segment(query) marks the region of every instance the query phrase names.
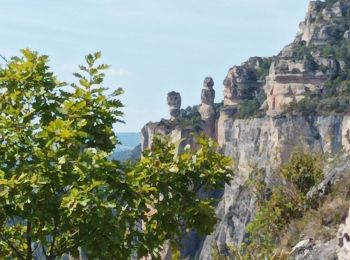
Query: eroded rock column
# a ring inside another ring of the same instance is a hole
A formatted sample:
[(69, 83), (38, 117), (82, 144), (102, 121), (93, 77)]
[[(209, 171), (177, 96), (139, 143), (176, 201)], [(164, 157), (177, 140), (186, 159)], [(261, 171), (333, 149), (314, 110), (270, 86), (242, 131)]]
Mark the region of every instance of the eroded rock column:
[(198, 110), (201, 115), (201, 117), (204, 122), (204, 131), (206, 136), (211, 138), (215, 137), (215, 125), (216, 115), (214, 105), (215, 94), (215, 90), (213, 89), (214, 83), (213, 79), (210, 77), (206, 77), (203, 83), (203, 87), (201, 95), (201, 103)]
[(173, 91), (171, 92), (169, 92), (167, 98), (167, 103), (169, 106), (169, 110), (171, 117), (170, 121), (171, 120), (174, 120), (179, 117), (180, 113), (181, 103), (181, 97), (180, 93)]

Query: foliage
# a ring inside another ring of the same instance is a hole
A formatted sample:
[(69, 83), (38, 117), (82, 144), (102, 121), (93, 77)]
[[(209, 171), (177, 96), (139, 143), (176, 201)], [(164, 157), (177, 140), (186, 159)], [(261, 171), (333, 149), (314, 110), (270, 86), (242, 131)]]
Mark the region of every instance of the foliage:
[(202, 121), (200, 113), (198, 111), (198, 105), (194, 105), (196, 106), (189, 106), (185, 109), (181, 109), (180, 112), (179, 116), (173, 120), (169, 120), (163, 119), (159, 123), (163, 126), (168, 130), (172, 130), (176, 128), (176, 127), (180, 127), (182, 129), (187, 129), (194, 133), (195, 134), (202, 132), (203, 128), (203, 121)]
[(300, 233), (305, 236), (314, 238), (314, 240), (328, 241), (335, 238), (340, 224), (343, 223), (347, 215), (350, 204), (350, 177), (347, 173), (341, 180), (329, 187), (329, 192), (324, 198), (318, 198), (319, 202), (319, 207), (309, 209), (304, 213), (302, 218), (292, 220), (283, 236), (281, 240), (280, 247), (289, 248), (293, 246), (300, 241)]
[(239, 106), (239, 112), (236, 116), (236, 117), (245, 119), (246, 118), (252, 118), (261, 117), (265, 115), (265, 112), (261, 107), (266, 99), (266, 95), (263, 89), (260, 89), (255, 95), (253, 99), (247, 99), (242, 101)]
[[(241, 101), (238, 108), (238, 113), (235, 114), (235, 118), (241, 119), (264, 116), (265, 112), (261, 108), (266, 99), (266, 95), (264, 90), (263, 85), (269, 73), (270, 67), (275, 58), (276, 57), (270, 58), (253, 58), (244, 64), (240, 67), (243, 72), (242, 78), (242, 82), (233, 85), (235, 96)], [(252, 60), (254, 61), (252, 64)]]
[(190, 127), (196, 130), (198, 130), (202, 129), (202, 121), (200, 113), (198, 111), (198, 106), (189, 106), (185, 109), (181, 109), (179, 118), (173, 122), (176, 124), (174, 125), (179, 125), (183, 127), (183, 128)]
[(201, 200), (196, 197), (199, 190), (209, 190), (222, 188), (222, 181), (229, 181), (231, 172), (228, 167), (231, 163), (229, 159), (216, 152), (216, 145), (213, 140), (207, 141), (201, 137), (196, 142), (201, 146), (196, 153), (192, 154), (189, 147), (186, 147), (184, 153), (176, 156), (176, 146), (165, 141), (161, 137), (157, 137), (154, 141), (154, 146), (152, 151), (146, 151), (140, 162), (136, 164), (133, 170), (128, 174), (128, 178), (139, 181), (133, 188), (136, 192), (143, 195), (144, 205), (153, 209), (156, 213), (145, 220), (147, 233), (145, 233), (141, 244), (149, 245), (151, 242), (155, 248), (162, 244), (161, 242), (173, 238), (180, 238), (184, 229), (188, 231), (195, 229), (199, 234), (207, 234), (211, 232), (216, 221), (213, 205), (214, 201), (210, 199)]
[(290, 158), (288, 163), (281, 169), (281, 174), (284, 178), (287, 181), (294, 185), (297, 190), (304, 196), (305, 196), (310, 189), (318, 183), (320, 182), (323, 176), (323, 172), (320, 164), (315, 162), (321, 162), (318, 158), (309, 154), (301, 153), (297, 152), (293, 152)]
[(306, 192), (320, 181), (322, 174), (318, 157), (300, 152), (293, 152), (288, 162), (282, 167), (274, 181), (272, 190), (269, 190), (264, 176), (264, 172), (260, 170), (254, 172), (250, 177), (248, 184), (257, 195), (258, 209), (254, 220), (249, 223), (246, 229), (248, 236), (239, 247), (235, 246), (229, 246), (227, 259), (240, 259), (244, 260), (253, 259), (269, 259), (273, 256), (282, 258), (286, 252), (276, 250), (277, 245), (284, 234), (284, 231), (292, 220), (301, 218), (310, 205), (306, 197)]
[(217, 148), (213, 140), (198, 139), (198, 151), (192, 152), (188, 149), (181, 155), (177, 155), (175, 146), (158, 137), (152, 151), (146, 151), (142, 160), (133, 165), (109, 160), (111, 153), (117, 142), (113, 129), (113, 124), (120, 121), (122, 104), (118, 99), (121, 88), (108, 95), (103, 85), (104, 71), (108, 66), (104, 64), (96, 65), (101, 53), (86, 56), (86, 66), (80, 66), (81, 73), (74, 73), (80, 83), (68, 86), (58, 81), (47, 65), (48, 57), (23, 49), (21, 57), (12, 57), (0, 70), (0, 258), (32, 259), (34, 255), (43, 254), (46, 259), (56, 259), (68, 253), (77, 258), (81, 247), (90, 259), (128, 259), (131, 255), (159, 257), (159, 248), (167, 238), (176, 240), (182, 226), (203, 233), (209, 233), (216, 221), (211, 199), (199, 200), (196, 195), (197, 189), (217, 189), (224, 181), (228, 181), (232, 173), (230, 169), (231, 163), (227, 158), (217, 153)]
[(259, 248), (259, 253), (263, 256), (271, 255), (274, 251), (274, 245), (278, 242), (282, 232), (292, 219), (300, 218), (308, 206), (308, 202), (306, 199), (306, 193), (321, 180), (322, 175), (322, 171), (319, 163), (320, 161), (317, 157), (307, 154), (299, 152), (293, 152), (287, 164), (282, 167), (279, 173), (279, 177), (282, 181), (281, 184), (275, 186), (270, 197), (267, 201), (259, 201), (259, 209), (254, 220), (247, 226), (247, 231), (250, 235), (250, 242), (252, 243), (247, 245)]
[(251, 117), (257, 114), (260, 107), (260, 105), (257, 99), (252, 99), (254, 100), (245, 100), (240, 103), (239, 110), (239, 114), (241, 118), (246, 118)]
[(266, 76), (268, 76), (270, 68), (273, 58), (264, 58), (261, 60), (261, 64), (260, 62), (259, 67), (256, 72), (257, 78), (257, 79), (261, 81), (265, 81)]
[[(317, 46), (307, 46), (301, 43), (301, 44), (295, 48), (293, 58), (299, 60), (304, 60), (305, 64), (310, 71), (314, 71), (318, 70), (323, 72), (328, 78), (322, 91), (318, 93), (311, 93), (304, 99), (298, 103), (294, 102), (286, 109), (286, 113), (300, 113), (305, 115), (316, 114), (316, 115), (343, 114), (350, 110), (350, 93), (349, 89), (350, 83), (350, 43), (343, 39), (337, 39), (334, 43)], [(336, 59), (336, 63), (334, 68), (330, 68), (316, 63), (314, 58), (315, 54), (319, 55), (320, 57), (327, 58), (332, 57)], [(337, 62), (342, 62), (342, 66), (340, 70), (339, 65)]]

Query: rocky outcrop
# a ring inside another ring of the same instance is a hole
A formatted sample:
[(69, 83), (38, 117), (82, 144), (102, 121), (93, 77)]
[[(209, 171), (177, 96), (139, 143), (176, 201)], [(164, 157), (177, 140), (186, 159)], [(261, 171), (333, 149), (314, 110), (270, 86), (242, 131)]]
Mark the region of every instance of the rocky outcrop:
[(191, 147), (195, 147), (194, 134), (198, 134), (195, 129), (193, 129), (186, 127), (181, 127), (180, 125), (172, 124), (168, 120), (163, 120), (160, 122), (155, 122), (157, 123), (150, 122), (143, 127), (141, 131), (141, 151), (152, 148), (152, 144), (153, 140), (156, 135), (168, 136), (172, 142), (178, 144), (177, 148), (179, 152), (183, 151), (183, 150), (186, 145), (190, 145)]
[(326, 44), (333, 40), (338, 36), (339, 30), (338, 22), (343, 19), (344, 10), (348, 9), (349, 1), (338, 1), (332, 4), (319, 1), (310, 1), (309, 8), (306, 16), (305, 21), (300, 24), (300, 31), (297, 40), (305, 41), (307, 45), (312, 45), (310, 44), (319, 45)]
[(306, 60), (300, 61), (295, 61), (283, 58), (280, 58), (273, 63), (272, 63), (268, 77), (266, 79), (266, 84), (264, 87), (267, 98), (266, 102), (268, 106), (267, 114), (270, 116), (280, 115), (292, 102), (298, 102), (305, 98), (308, 94), (322, 91), (323, 88), (326, 81), (329, 77), (320, 71), (319, 72), (311, 71)]
[(169, 111), (171, 116), (171, 120), (173, 120), (179, 117), (180, 113), (181, 103), (181, 97), (180, 93), (172, 91), (173, 92), (168, 93), (167, 99), (167, 103), (169, 107)]
[(350, 210), (349, 208), (349, 213), (344, 225), (343, 223), (342, 225), (341, 225), (338, 232), (339, 242), (338, 247), (339, 245), (339, 247), (337, 251), (338, 259), (341, 260), (346, 260), (350, 259)]
[[(221, 251), (225, 251), (227, 245), (233, 244), (239, 246), (246, 235), (245, 226), (254, 218), (256, 211), (256, 198), (246, 184), (249, 175), (256, 167), (265, 171), (265, 181), (273, 187), (274, 173), (289, 157), (293, 151), (300, 150), (323, 155), (328, 158), (324, 171), (324, 179), (319, 186), (310, 191), (308, 196), (323, 196), (330, 186), (342, 179), (350, 168), (350, 116), (344, 114), (336, 116), (304, 116), (300, 115), (286, 116), (285, 111), (290, 104), (299, 102), (307, 97), (323, 92), (327, 82), (337, 77), (347, 65), (337, 56), (322, 53), (317, 47), (327, 45), (338, 39), (350, 39), (349, 23), (344, 21), (350, 18), (350, 0), (328, 1), (323, 2), (319, 1), (311, 1), (305, 21), (300, 24), (300, 31), (294, 42), (285, 47), (278, 56), (270, 58), (253, 57), (241, 65), (230, 68), (223, 82), (224, 88), (223, 105), (218, 112), (218, 118), (214, 107), (214, 81), (209, 77), (205, 79), (201, 97), (201, 104), (198, 110), (205, 124), (203, 128), (206, 134), (211, 137), (215, 136), (223, 152), (234, 160), (237, 173), (230, 184), (225, 186), (225, 190), (216, 210), (219, 220), (214, 232), (203, 240), (198, 237), (193, 238), (195, 246), (183, 255), (190, 257), (196, 256), (202, 259), (211, 259), (211, 248), (216, 244)], [(294, 249), (294, 259), (336, 259), (336, 239), (326, 242), (307, 240)], [(182, 128), (160, 122), (147, 124), (142, 131), (142, 149), (151, 147), (152, 137), (158, 132), (172, 137), (173, 141), (189, 138), (189, 134)], [(260, 111), (267, 111), (260, 118), (238, 119), (244, 103), (252, 101), (259, 103)], [(341, 232), (345, 246), (346, 235)]]
[(258, 71), (263, 69), (263, 63), (268, 62), (266, 58), (254, 57), (251, 58), (240, 66), (234, 66), (230, 68), (226, 77), (223, 82), (224, 88), (224, 106), (238, 106), (241, 100), (248, 99), (252, 99), (263, 85), (264, 81), (264, 75), (259, 75)]
[(320, 46), (332, 45), (336, 40), (338, 43), (343, 39), (348, 39), (350, 35), (348, 26), (350, 5), (349, 0), (340, 0), (338, 1), (311, 1), (309, 7), (305, 20), (300, 25), (300, 31), (294, 42), (285, 47), (277, 57), (272, 65), (264, 87), (267, 98), (267, 104), (268, 108), (267, 113), (270, 116), (277, 116), (284, 112), (287, 107), (293, 102), (299, 102), (309, 95), (322, 92), (326, 82), (336, 77), (345, 64), (343, 60), (338, 60), (332, 55), (326, 56), (317, 49)]
[[(163, 119), (159, 122), (150, 122), (145, 125), (141, 130), (141, 151), (143, 152), (147, 149), (151, 149), (153, 140), (156, 135), (168, 136), (174, 143), (178, 144), (178, 151), (181, 152), (187, 144), (194, 148), (195, 146), (194, 134), (198, 133), (202, 131), (202, 125), (199, 127), (195, 127), (190, 123), (186, 121), (188, 119), (182, 117), (180, 108), (181, 106), (181, 97), (179, 93), (175, 92), (170, 92), (167, 97), (171, 118), (170, 120)], [(211, 124), (215, 126), (214, 122)]]
[(204, 123), (204, 133), (209, 137), (214, 137), (215, 135), (215, 126), (216, 114), (214, 104), (215, 94), (215, 90), (213, 89), (214, 83), (213, 79), (210, 77), (206, 77), (203, 83), (203, 88), (201, 94), (201, 103), (198, 110)]
[(152, 142), (156, 134), (164, 135), (168, 135), (171, 131), (171, 129), (165, 124), (149, 122), (141, 129), (141, 150), (143, 151), (147, 149), (151, 149), (152, 145)]
[(233, 244), (238, 245), (241, 243), (245, 235), (245, 225), (254, 217), (255, 211), (255, 197), (245, 184), (251, 171), (255, 168), (265, 169), (266, 175), (266, 181), (273, 180), (272, 176), (275, 171), (281, 164), (287, 160), (292, 151), (300, 149), (312, 153), (318, 153), (333, 156), (342, 151), (345, 136), (341, 135), (348, 129), (347, 125), (350, 121), (350, 117), (309, 117), (296, 116), (292, 117), (276, 118), (267, 117), (259, 119), (243, 120), (226, 120), (221, 127), (224, 131), (223, 135), (222, 146), (224, 153), (235, 160), (237, 169), (237, 173), (230, 185), (227, 185), (222, 199), (217, 209), (217, 213), (220, 220), (213, 234), (207, 237), (201, 251), (201, 259), (210, 259), (213, 243), (217, 243), (219, 248), (223, 248), (227, 245)]
[(313, 260), (317, 259), (338, 260), (346, 260), (350, 259), (350, 213), (343, 224), (341, 224), (338, 231), (338, 239), (336, 238), (332, 239), (328, 241), (315, 241), (311, 238), (307, 239), (301, 241), (295, 245), (290, 253), (290, 259), (301, 260)]
[(293, 249), (290, 256), (290, 259), (299, 260), (319, 260), (323, 259), (328, 260), (338, 260), (336, 251), (337, 245), (337, 240), (335, 239), (325, 242), (319, 241), (315, 241), (312, 239), (305, 239), (307, 240), (300, 241)]

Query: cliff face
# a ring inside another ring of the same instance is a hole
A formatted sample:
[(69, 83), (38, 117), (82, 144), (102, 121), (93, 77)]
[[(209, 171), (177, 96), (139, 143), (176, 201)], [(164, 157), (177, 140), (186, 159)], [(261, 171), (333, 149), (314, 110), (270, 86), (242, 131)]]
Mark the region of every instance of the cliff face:
[[(237, 173), (231, 183), (225, 186), (224, 194), (217, 208), (219, 221), (214, 232), (203, 240), (198, 239), (189, 245), (192, 250), (183, 250), (183, 257), (198, 257), (202, 259), (211, 259), (211, 251), (214, 244), (223, 252), (229, 244), (240, 245), (245, 236), (245, 227), (254, 217), (256, 209), (254, 193), (247, 187), (246, 182), (253, 169), (263, 169), (265, 173), (265, 181), (273, 186), (273, 174), (288, 158), (292, 151), (299, 150), (323, 155), (327, 160), (324, 172), (325, 180), (313, 192), (322, 193), (327, 187), (343, 177), (350, 169), (350, 82), (350, 0), (328, 0), (324, 2), (311, 0), (305, 21), (300, 24), (300, 30), (294, 42), (285, 47), (278, 55), (270, 58), (253, 57), (241, 65), (230, 68), (224, 82), (223, 105), (219, 108), (213, 105), (213, 81), (206, 78), (202, 95), (202, 105), (198, 108), (203, 120), (195, 130), (191, 124), (185, 127), (175, 123), (149, 123), (142, 129), (142, 149), (150, 148), (155, 133), (169, 135), (174, 142), (178, 141), (193, 144), (191, 133), (202, 131), (211, 137), (215, 136), (224, 154), (234, 159), (236, 163)], [(336, 240), (326, 244), (319, 243), (308, 257), (296, 256), (297, 259), (324, 259), (336, 254)], [(302, 104), (301, 100), (305, 102), (307, 109), (309, 105), (315, 103), (311, 111), (291, 110), (291, 105)]]
[[(339, 152), (350, 148), (350, 143), (347, 137), (347, 132), (350, 127), (350, 116), (309, 117), (295, 116), (293, 117), (274, 118), (268, 117), (259, 119), (241, 120), (227, 120), (220, 128), (223, 132), (224, 138), (222, 141), (222, 146), (225, 154), (231, 157), (235, 160), (238, 171), (231, 184), (226, 186), (223, 197), (217, 209), (217, 213), (219, 217), (220, 221), (216, 228), (214, 233), (206, 238), (200, 253), (201, 259), (211, 259), (211, 251), (213, 243), (217, 243), (219, 248), (224, 249), (226, 245), (239, 245), (242, 241), (245, 235), (245, 227), (250, 220), (254, 217), (255, 211), (255, 199), (254, 195), (245, 185), (250, 173), (255, 168), (265, 169), (267, 182), (273, 180), (273, 173), (281, 164), (287, 160), (292, 151), (301, 150), (313, 153), (323, 154), (328, 157), (335, 157)], [(328, 171), (330, 171), (334, 168), (330, 165)], [(337, 172), (335, 175), (342, 174)]]

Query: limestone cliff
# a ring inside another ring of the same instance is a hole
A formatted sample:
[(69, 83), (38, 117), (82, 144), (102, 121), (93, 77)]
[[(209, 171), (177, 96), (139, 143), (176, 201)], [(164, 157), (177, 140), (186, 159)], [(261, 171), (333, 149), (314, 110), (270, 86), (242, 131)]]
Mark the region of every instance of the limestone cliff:
[[(226, 245), (234, 244), (239, 245), (242, 241), (245, 235), (245, 225), (254, 217), (255, 211), (255, 198), (253, 193), (246, 187), (245, 183), (251, 171), (256, 167), (261, 168), (266, 170), (266, 180), (272, 180), (271, 175), (289, 156), (292, 151), (299, 149), (313, 153), (320, 153), (334, 158), (340, 152), (350, 148), (350, 143), (346, 136), (347, 131), (350, 129), (350, 116), (344, 116), (314, 117), (292, 116), (290, 117), (275, 118), (265, 117), (260, 119), (238, 120), (227, 119), (222, 127), (223, 135), (222, 145), (224, 153), (234, 159), (237, 165), (238, 172), (231, 184), (226, 186), (223, 197), (217, 209), (217, 213), (219, 217), (220, 221), (214, 233), (206, 238), (200, 253), (200, 259), (211, 259), (211, 250), (213, 243), (217, 243), (219, 248), (224, 249)], [(327, 171), (333, 173), (334, 177), (343, 173), (343, 171), (332, 172), (335, 167), (339, 167), (339, 165), (330, 165)], [(350, 159), (346, 151), (344, 162)], [(346, 164), (344, 168), (350, 170), (350, 164)]]
[[(199, 107), (199, 119), (197, 114), (196, 129), (192, 123), (188, 124), (179, 117), (173, 120), (147, 124), (142, 130), (142, 149), (150, 148), (154, 134), (159, 133), (171, 136), (172, 140), (193, 144), (190, 133), (203, 131), (210, 137), (216, 137), (223, 153), (234, 159), (236, 163), (237, 173), (230, 185), (225, 186), (222, 198), (217, 208), (219, 221), (213, 233), (205, 238), (197, 238), (187, 247), (192, 249), (182, 251), (182, 257), (205, 259), (211, 259), (211, 251), (214, 244), (223, 252), (228, 244), (240, 245), (246, 235), (245, 228), (256, 212), (255, 197), (246, 184), (249, 175), (254, 168), (264, 168), (266, 181), (273, 179), (273, 174), (288, 158), (292, 151), (299, 150), (324, 155), (327, 160), (324, 172), (324, 181), (310, 193), (323, 194), (327, 187), (342, 179), (350, 170), (350, 44), (350, 0), (326, 1), (311, 1), (305, 20), (300, 25), (300, 30), (293, 42), (287, 46), (276, 56), (269, 58), (254, 57), (241, 65), (230, 68), (223, 82), (224, 89), (222, 106), (215, 106), (213, 102), (214, 92), (212, 78), (206, 78), (202, 92), (202, 103)], [(334, 259), (326, 257), (336, 256), (337, 240), (332, 240), (328, 244), (317, 240), (311, 248), (309, 256), (297, 255), (295, 259)]]

